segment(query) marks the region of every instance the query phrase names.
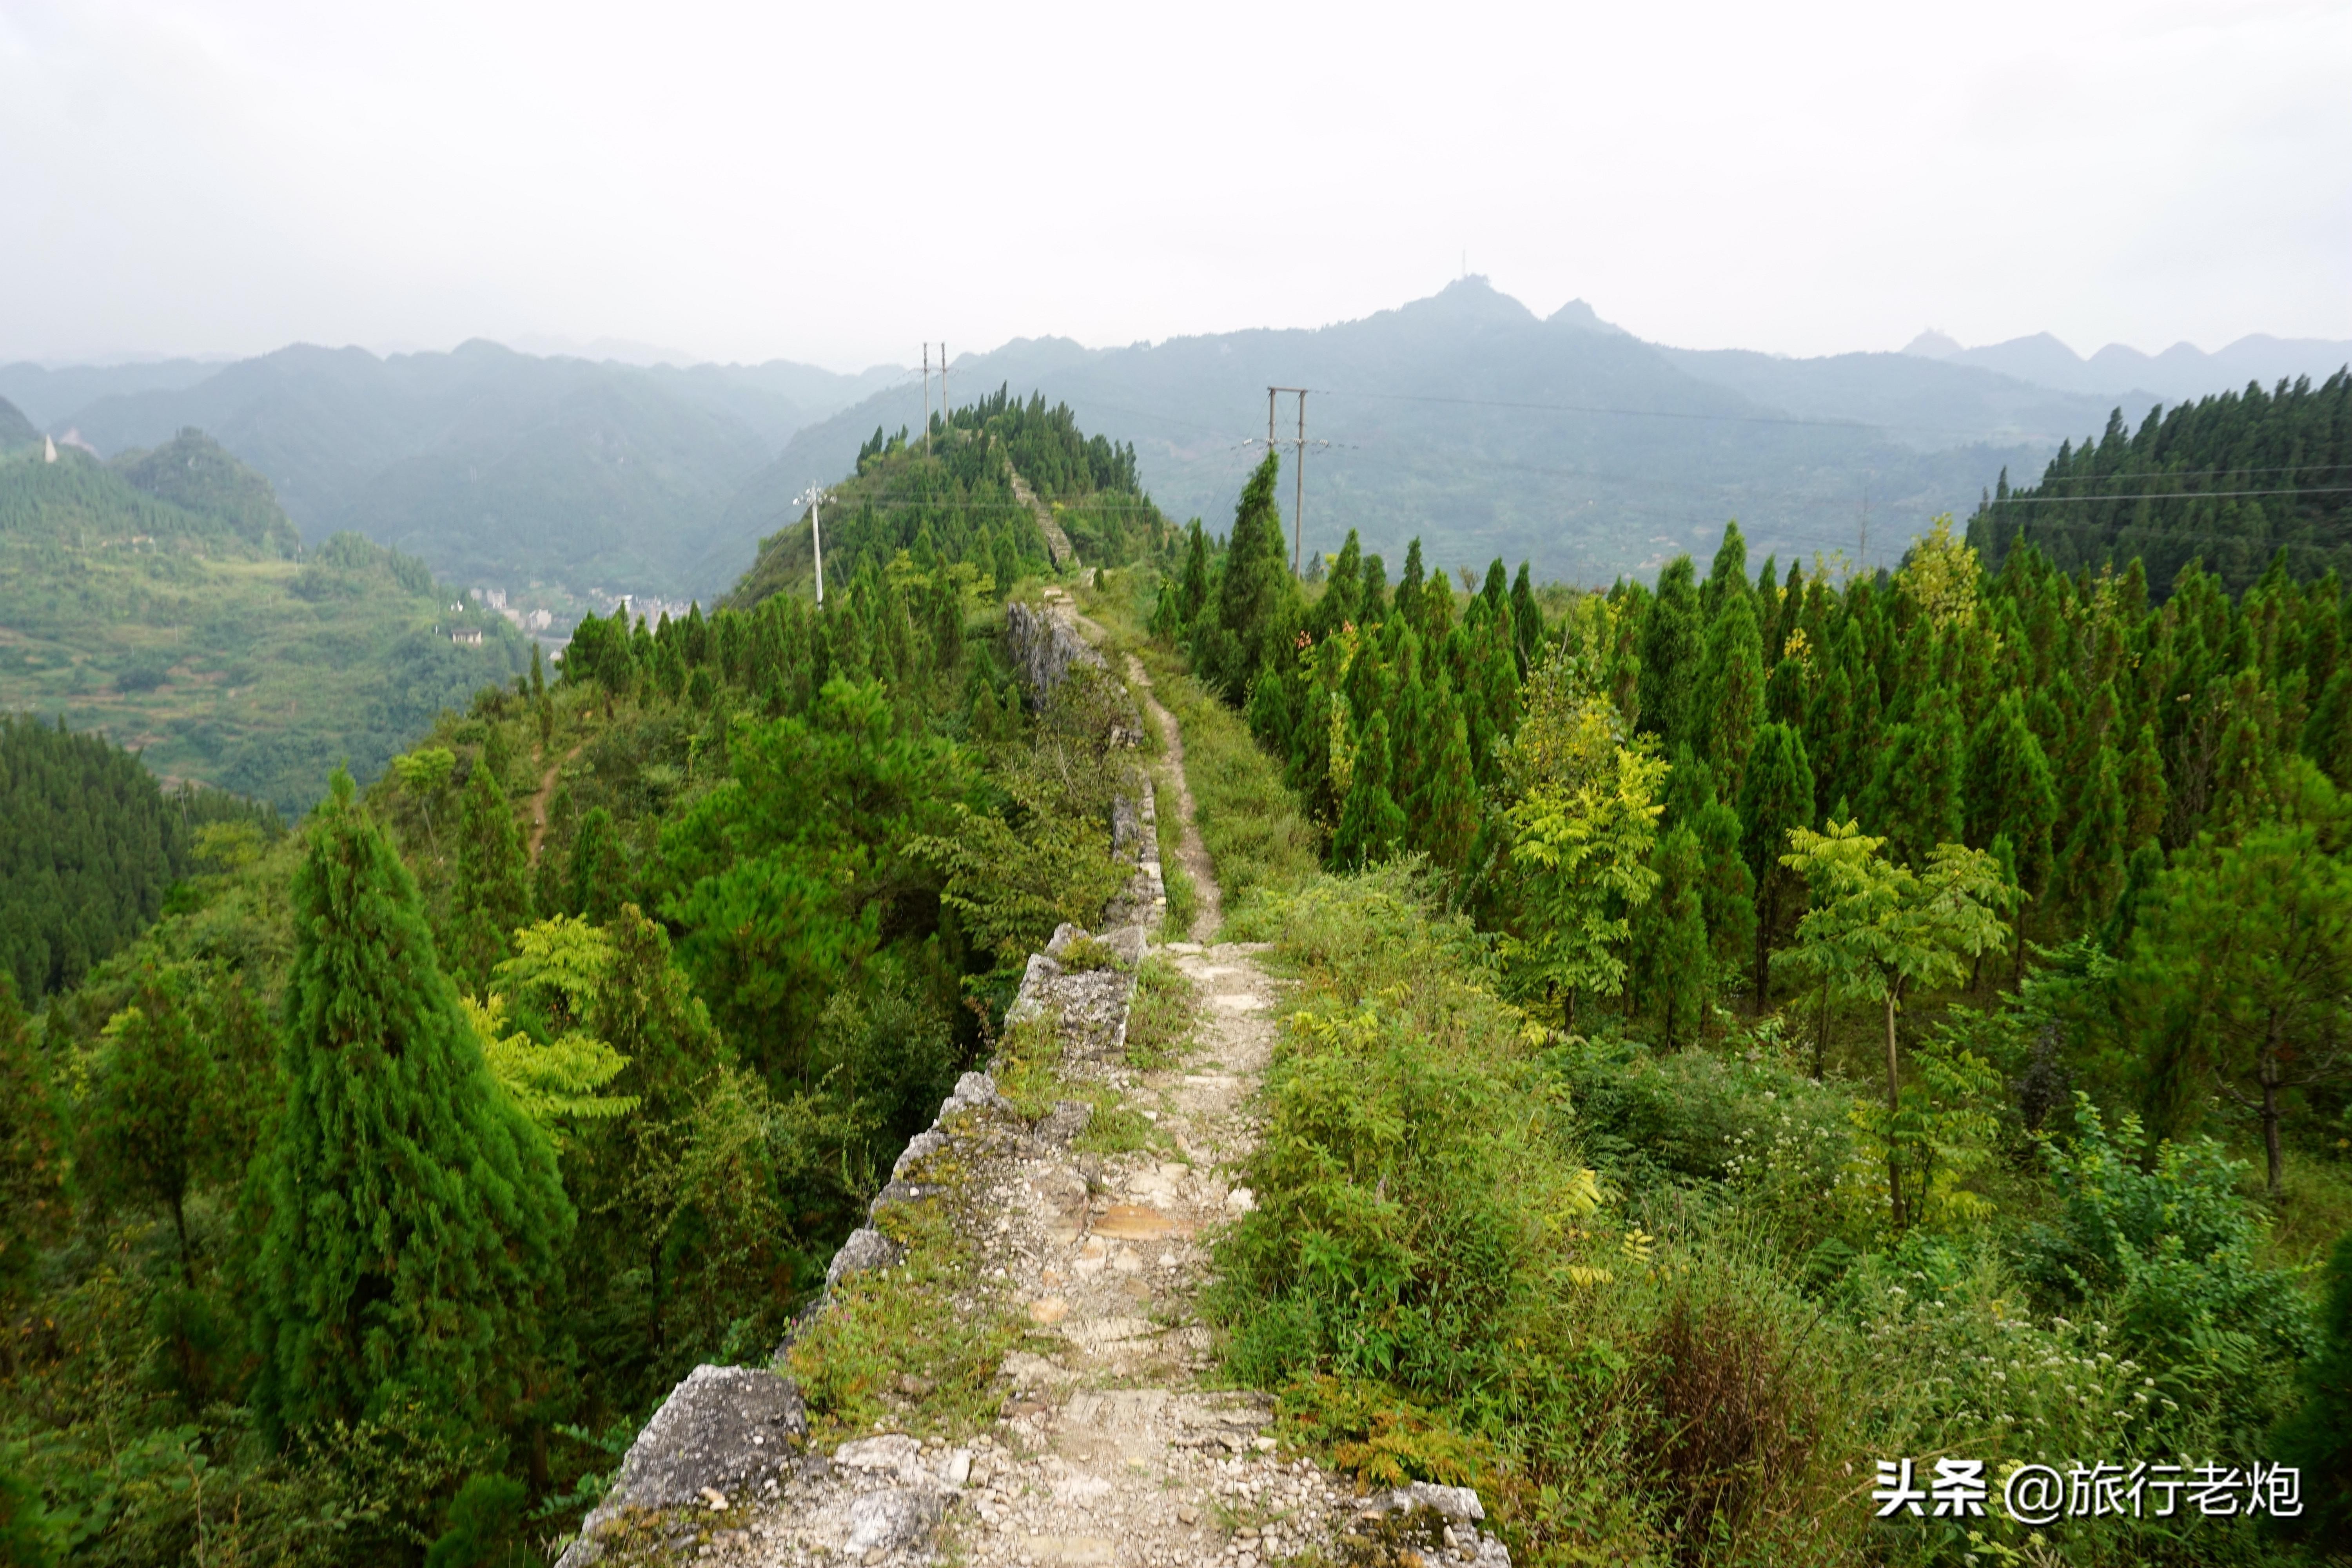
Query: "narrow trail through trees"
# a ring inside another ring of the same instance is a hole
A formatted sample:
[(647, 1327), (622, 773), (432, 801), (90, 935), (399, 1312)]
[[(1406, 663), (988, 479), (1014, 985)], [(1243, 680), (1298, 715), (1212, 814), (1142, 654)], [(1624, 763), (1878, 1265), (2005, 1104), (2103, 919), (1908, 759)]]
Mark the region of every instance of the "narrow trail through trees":
[(583, 741), (549, 764), (531, 800), (532, 823), (528, 847), (528, 858), (530, 864), (537, 865), (548, 827), (547, 813), (551, 795), (562, 768), (578, 756), (586, 744)]

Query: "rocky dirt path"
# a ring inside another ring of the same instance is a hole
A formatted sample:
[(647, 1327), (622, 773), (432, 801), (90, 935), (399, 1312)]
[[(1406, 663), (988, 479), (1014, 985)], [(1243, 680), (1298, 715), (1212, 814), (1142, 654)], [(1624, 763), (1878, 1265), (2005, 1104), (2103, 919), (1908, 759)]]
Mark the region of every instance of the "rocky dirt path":
[(529, 838), (528, 859), (532, 865), (537, 863), (548, 829), (548, 811), (552, 794), (562, 768), (578, 756), (584, 746), (584, 742), (575, 745), (560, 758), (550, 763), (531, 801), (531, 826)]
[(1196, 820), (1195, 805), (1185, 772), (1182, 738), (1177, 720), (1157, 700), (1150, 677), (1139, 660), (1130, 654), (1127, 661), (1130, 684), (1139, 691), (1147, 714), (1161, 735), (1164, 759), (1176, 790), (1179, 828), (1177, 857), (1190, 877), (1196, 891), (1196, 910), (1187, 935), (1194, 942), (1207, 942), (1222, 924), (1222, 898)]

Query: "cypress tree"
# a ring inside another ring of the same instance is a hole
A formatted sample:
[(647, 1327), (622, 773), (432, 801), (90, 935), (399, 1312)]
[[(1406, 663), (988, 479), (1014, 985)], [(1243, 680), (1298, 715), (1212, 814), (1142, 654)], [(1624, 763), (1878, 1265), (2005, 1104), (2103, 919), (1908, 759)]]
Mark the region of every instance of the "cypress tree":
[(1873, 830), (1886, 837), (1888, 858), (1916, 869), (1927, 866), (1928, 854), (1937, 844), (1960, 839), (1963, 827), (1962, 765), (1965, 759), (1958, 719), (1950, 695), (1939, 689), (1930, 693), (1913, 722), (1896, 724), (1885, 737), (1863, 814)]
[(1469, 654), (1473, 661), (1467, 716), (1474, 776), (1482, 788), (1492, 784), (1498, 763), (1498, 743), (1508, 739), (1516, 731), (1519, 707), (1519, 685), (1515, 648), (1509, 625), (1499, 617), (1486, 621)]
[(2082, 807), (2062, 858), (2063, 895), (2083, 921), (2094, 924), (2105, 919), (2121, 889), (2125, 866), (2123, 849), (2124, 807), (2118, 779), (2119, 769), (2113, 747), (2100, 746), (2092, 765), (2092, 775), (2082, 793)]
[(1530, 563), (1523, 561), (1513, 582), (1510, 596), (1513, 628), (1520, 674), (1524, 678), (1540, 659), (1544, 635), (1543, 616), (1532, 586)]
[(1389, 592), (1382, 557), (1375, 552), (1364, 559), (1362, 581), (1358, 602), (1358, 625), (1369, 626), (1384, 619), (1390, 609)]
[(1805, 890), (1801, 877), (1780, 862), (1789, 850), (1789, 830), (1813, 825), (1815, 782), (1801, 734), (1784, 723), (1769, 723), (1759, 731), (1739, 796), (1738, 814), (1743, 826), (1742, 855), (1757, 888), (1753, 982), (1755, 1004), (1759, 1010), (1769, 1005), (1769, 955), (1771, 945), (1780, 941), (1802, 901)]
[(2352, 1233), (2336, 1241), (2322, 1271), (2323, 1304), (2318, 1314), (2319, 1346), (2299, 1369), (2300, 1403), (2281, 1426), (2273, 1449), (2281, 1461), (2297, 1467), (2303, 1479), (2305, 1514), (2274, 1522), (2331, 1554), (2352, 1552)]
[(1654, 1021), (1658, 1045), (1670, 1052), (1698, 1037), (1712, 985), (1713, 963), (1704, 910), (1702, 851), (1698, 839), (1688, 827), (1676, 827), (1659, 839), (1650, 864), (1660, 879), (1652, 897), (1635, 914), (1634, 950), (1638, 977), (1635, 1003), (1638, 1012)]
[(1434, 740), (1421, 792), (1412, 799), (1409, 810), (1412, 847), (1427, 854), (1433, 864), (1444, 870), (1458, 871), (1465, 864), (1477, 828), (1478, 801), (1465, 720), (1448, 678), (1440, 668), (1427, 721)]
[(477, 764), (467, 783), (461, 809), (455, 914), (452, 925), (450, 972), (462, 986), (478, 992), (488, 984), (490, 969), (510, 954), (512, 932), (532, 920), (524, 847), (505, 795), (492, 768)]
[(340, 772), (311, 827), (310, 850), (293, 886), (296, 946), (284, 1002), (283, 1105), (265, 1174), (269, 1213), (256, 1271), (257, 1411), (276, 1436), (328, 1420), (363, 1420), (411, 1401), (467, 1433), (510, 1422), (529, 1394), (548, 1291), (574, 1217), (558, 1183), (551, 1146), (497, 1086), (435, 952), (414, 880), (381, 831), (360, 811), (349, 776)]
[(1393, 595), (1393, 611), (1419, 628), (1421, 625), (1421, 599), (1425, 575), (1421, 542), (1417, 537), (1410, 542), (1406, 560)]
[(1708, 630), (1694, 716), (1694, 742), (1708, 760), (1726, 795), (1737, 795), (1763, 712), (1765, 691), (1760, 643), (1751, 597), (1744, 592), (1727, 593)]
[(1692, 562), (1687, 555), (1678, 557), (1661, 573), (1655, 596), (1644, 615), (1640, 652), (1639, 701), (1643, 731), (1657, 735), (1666, 751), (1690, 739), (1692, 692), (1697, 671), (1699, 650), (1699, 607)]
[(1360, 716), (1355, 728), (1353, 766), (1349, 790), (1342, 809), (1332, 847), (1334, 861), (1343, 868), (1359, 868), (1391, 856), (1405, 837), (1406, 822), (1389, 788), (1389, 730), (1386, 713), (1375, 710), (1367, 718)]
[(1718, 616), (1728, 598), (1751, 596), (1753, 591), (1745, 569), (1747, 558), (1744, 538), (1735, 520), (1727, 521), (1721, 542), (1712, 563), (1708, 576), (1700, 593), (1699, 613), (1709, 622)]
[(1195, 658), (1211, 682), (1236, 706), (1246, 698), (1250, 683), (1287, 636), (1296, 619), (1296, 584), (1288, 569), (1288, 553), (1274, 494), (1279, 459), (1270, 452), (1244, 486), (1218, 584), (1213, 628), (1195, 644)]
[(592, 808), (583, 818), (574, 837), (571, 858), (568, 910), (597, 925), (607, 924), (630, 895), (626, 860), (610, 814), (603, 805)]
[(1361, 588), (1362, 561), (1358, 531), (1350, 528), (1330, 570), (1325, 592), (1316, 605), (1312, 630), (1318, 641), (1339, 631), (1360, 619), (1359, 599)]
[(1809, 704), (1804, 728), (1808, 753), (1814, 763), (1817, 795), (1825, 799), (1852, 795), (1853, 784), (1848, 738), (1853, 703), (1852, 687), (1843, 663), (1832, 658)]
[[(1446, 646), (1457, 624), (1453, 590), (1445, 572), (1441, 569), (1430, 574), (1422, 584), (1417, 598), (1417, 615), (1408, 618), (1420, 633), (1426, 646), (1433, 649)], [(1466, 615), (1459, 624), (1467, 625)]]
[(1801, 729), (1806, 722), (1807, 713), (1805, 666), (1795, 657), (1781, 657), (1773, 668), (1767, 683), (1764, 705), (1764, 721), (1780, 723)]
[(64, 1140), (54, 1097), (20, 1009), (13, 977), (0, 966), (0, 1301), (9, 1300), (31, 1279), (41, 1247), (58, 1235), (67, 1215)]
[(2153, 725), (2142, 724), (2135, 748), (2126, 759), (2120, 785), (2124, 804), (2125, 842), (2133, 851), (2157, 837), (2168, 810), (2168, 793)]
[(1690, 828), (1698, 844), (1701, 857), (1700, 889), (1715, 974), (1734, 978), (1740, 975), (1757, 941), (1756, 882), (1742, 854), (1744, 828), (1736, 808), (1714, 796), (1711, 793), (1690, 820)]
[(1390, 786), (1391, 796), (1402, 804), (1412, 802), (1425, 791), (1435, 736), (1431, 722), (1432, 699), (1424, 677), (1421, 639), (1400, 619), (1384, 626), (1381, 637), (1391, 691)]

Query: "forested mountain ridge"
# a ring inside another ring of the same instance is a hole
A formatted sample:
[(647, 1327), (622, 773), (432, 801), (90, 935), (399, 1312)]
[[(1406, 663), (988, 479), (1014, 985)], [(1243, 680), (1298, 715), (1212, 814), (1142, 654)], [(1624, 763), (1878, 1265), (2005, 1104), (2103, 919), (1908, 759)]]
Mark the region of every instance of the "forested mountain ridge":
[(1997, 493), (1970, 518), (1969, 540), (1996, 567), (2019, 542), (2031, 539), (2062, 570), (2136, 561), (2161, 592), (2189, 562), (2200, 561), (2233, 592), (2244, 590), (2279, 559), (2296, 579), (2352, 575), (2352, 371), (2340, 370), (2315, 388), (2307, 379), (2266, 390), (2261, 385), (2150, 412), (2134, 433), (2117, 410), (2098, 439), (2063, 447), (2035, 486), (2012, 489), (2004, 470)]
[(201, 781), (297, 814), (310, 805), (339, 761), (370, 779), (431, 716), (488, 679), (506, 679), (528, 665), (529, 647), (504, 619), (446, 597), (423, 563), (345, 533), (293, 560), (297, 535), (262, 479), (198, 434), (187, 431), (153, 454), (133, 454), (119, 470), (70, 447), (47, 463), (37, 446), (0, 462), (0, 710), (36, 711), (137, 748), (160, 774)]
[[(929, 436), (876, 429), (856, 452), (856, 474), (831, 489), (820, 517), (828, 581), (838, 586), (864, 568), (885, 569), (903, 552), (922, 571), (947, 563), (1002, 586), (1050, 565), (1036, 518), (1013, 491), (1014, 476), (1026, 482), (1088, 564), (1118, 565), (1160, 550), (1169, 537), (1165, 520), (1142, 489), (1134, 448), (1081, 433), (1067, 405), (1048, 408), (1039, 393), (1022, 402), (1003, 387), (933, 421)], [(807, 507), (761, 541), (760, 553), (727, 601), (745, 609), (779, 591), (814, 595), (815, 561)]]
[(0, 398), (0, 453), (37, 444), (42, 436), (14, 405)]

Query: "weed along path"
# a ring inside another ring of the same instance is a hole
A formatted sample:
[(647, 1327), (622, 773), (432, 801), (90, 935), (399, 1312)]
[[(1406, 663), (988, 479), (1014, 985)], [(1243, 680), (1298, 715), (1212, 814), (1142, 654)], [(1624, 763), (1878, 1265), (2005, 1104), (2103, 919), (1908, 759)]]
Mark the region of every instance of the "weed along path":
[[(1213, 1330), (1203, 1310), (1217, 1235), (1255, 1207), (1246, 1183), (1281, 997), (1258, 944), (1154, 941), (1149, 900), (1138, 923), (1092, 936), (1066, 925), (1031, 963), (988, 1074), (966, 1074), (932, 1129), (911, 1142), (863, 1227), (835, 1258), (825, 1302), (771, 1370), (702, 1367), (679, 1386), (649, 1425), (562, 1565), (689, 1563), (750, 1568), (836, 1564), (1268, 1568), (1289, 1563), (1375, 1568), (1509, 1567), (1470, 1490), (1423, 1485), (1368, 1495), (1277, 1437), (1270, 1394), (1222, 1383)], [(1213, 936), (1219, 891), (1192, 822), (1177, 723), (1139, 684), (1180, 785), (1185, 854), (1204, 910), (1192, 935)], [(1156, 870), (1158, 852), (1146, 835), (1138, 876)]]

